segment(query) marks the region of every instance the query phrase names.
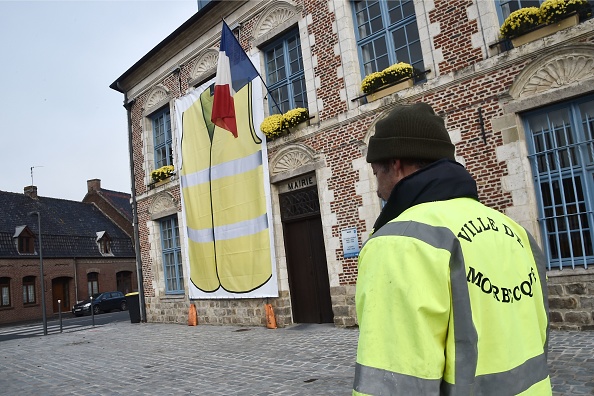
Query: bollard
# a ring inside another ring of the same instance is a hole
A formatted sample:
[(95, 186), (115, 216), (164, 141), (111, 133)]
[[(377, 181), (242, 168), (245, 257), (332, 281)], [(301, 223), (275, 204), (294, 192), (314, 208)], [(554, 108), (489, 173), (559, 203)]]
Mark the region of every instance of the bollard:
[(91, 296), (90, 299), (91, 304), (90, 307), (92, 319), (92, 324), (93, 328), (95, 326), (94, 315), (93, 298), (93, 296)]
[(59, 299), (58, 298), (59, 315), (60, 332), (61, 334), (62, 332), (62, 319), (61, 304), (61, 300)]

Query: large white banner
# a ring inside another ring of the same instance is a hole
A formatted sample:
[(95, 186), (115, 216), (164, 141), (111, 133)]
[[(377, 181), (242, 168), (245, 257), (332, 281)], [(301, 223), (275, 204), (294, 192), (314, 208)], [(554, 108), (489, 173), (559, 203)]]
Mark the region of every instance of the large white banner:
[(182, 206), (186, 239), (185, 248), (185, 262), (190, 298), (197, 299), (277, 297), (278, 293), (271, 211), (270, 189), (266, 140), (259, 128), (264, 116), (261, 84), (256, 81), (248, 84), (234, 95), (238, 137), (227, 130), (215, 126), (211, 120), (214, 81), (210, 81), (181, 98), (175, 101), (176, 124), (179, 131), (177, 145), (178, 159), (177, 172), (180, 177)]

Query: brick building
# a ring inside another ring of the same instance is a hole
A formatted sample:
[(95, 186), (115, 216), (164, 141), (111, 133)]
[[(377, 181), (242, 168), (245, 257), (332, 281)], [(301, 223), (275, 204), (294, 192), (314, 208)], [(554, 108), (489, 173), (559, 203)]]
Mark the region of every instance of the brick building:
[(109, 190), (102, 188), (100, 179), (92, 179), (87, 181), (87, 185), (88, 191), (82, 201), (84, 203), (93, 203), (108, 217), (114, 222), (131, 238), (133, 238), (133, 225), (132, 210), (130, 202), (131, 194)]
[[(126, 292), (137, 290), (135, 255), (132, 239), (96, 204), (37, 196), (37, 186), (27, 186), (24, 194), (0, 191), (0, 324), (37, 319), (42, 317), (40, 254), (43, 260), (43, 275), (47, 316), (60, 312), (69, 312), (76, 301), (86, 299), (92, 293), (114, 290)], [(41, 251), (39, 244), (39, 222), (41, 226)], [(119, 197), (127, 194), (111, 192)]]
[[(271, 299), (279, 325), (303, 321), (299, 312), (307, 311), (316, 315), (320, 304), (306, 304), (302, 291), (312, 289), (315, 295), (331, 305), (331, 316), (318, 317), (341, 326), (355, 325), (354, 293), (357, 274), (357, 259), (343, 253), (343, 232), (355, 230), (360, 247), (381, 209), (371, 168), (365, 163), (366, 146), (377, 119), (398, 103), (428, 102), (443, 116), (456, 148), (456, 157), (478, 181), (480, 200), (514, 218), (535, 236), (547, 254), (552, 326), (564, 328), (594, 328), (593, 215), (594, 171), (594, 19), (581, 18), (577, 24), (518, 46), (499, 39), (499, 29), (506, 15), (526, 1), (422, 0), (395, 2), (326, 0), (199, 2), (199, 11), (118, 78), (110, 87), (124, 94), (133, 144), (135, 192), (138, 203), (139, 231), (148, 321), (185, 322), (189, 304), (195, 302), (200, 322), (254, 324), (265, 324), (263, 299), (189, 300), (186, 293), (169, 293), (165, 285), (161, 241), (163, 229), (175, 228), (183, 247), (185, 238), (180, 219), (180, 193), (178, 176), (158, 187), (151, 183), (150, 172), (163, 164), (173, 164), (178, 152), (171, 142), (180, 128), (174, 124), (174, 100), (210, 80), (216, 71), (222, 17), (226, 20), (248, 54), (259, 61), (259, 69), (272, 94), (279, 99), (283, 111), (304, 104), (312, 117), (307, 127), (267, 142), (273, 207), (279, 297)], [(360, 87), (364, 76), (401, 61), (412, 64), (417, 73), (413, 86), (373, 101), (375, 95), (364, 95)], [(303, 268), (327, 275), (327, 281), (309, 281), (298, 272)], [(310, 209), (306, 216), (292, 217), (291, 202), (302, 202)], [(267, 114), (274, 112), (269, 99), (262, 103)], [(306, 187), (288, 190), (298, 184)]]

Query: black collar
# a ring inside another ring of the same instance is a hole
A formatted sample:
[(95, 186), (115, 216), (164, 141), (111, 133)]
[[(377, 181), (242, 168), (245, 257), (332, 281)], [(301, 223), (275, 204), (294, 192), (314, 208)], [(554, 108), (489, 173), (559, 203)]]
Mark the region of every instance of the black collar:
[(388, 222), (397, 217), (408, 208), (422, 203), (447, 200), (455, 198), (466, 197), (478, 200), (478, 193), (475, 181), (465, 168), (459, 163), (446, 159), (442, 159), (427, 166), (402, 179), (393, 189), (387, 202), (374, 225), (375, 232)]

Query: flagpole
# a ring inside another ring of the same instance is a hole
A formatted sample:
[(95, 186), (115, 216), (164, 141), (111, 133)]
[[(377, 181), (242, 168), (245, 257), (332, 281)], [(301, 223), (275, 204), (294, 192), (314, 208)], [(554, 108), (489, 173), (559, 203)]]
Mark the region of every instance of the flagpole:
[[(257, 74), (265, 88), (267, 93), (267, 97), (269, 97), (272, 101), (274, 105), (278, 110), (280, 115), (284, 112), (282, 110), (274, 98), (266, 83), (260, 73), (258, 72)], [(223, 19), (222, 17), (222, 21), (225, 25), (229, 26), (224, 18)], [(239, 41), (235, 38), (236, 39), (239, 46), (241, 47)]]
[(284, 113), (274, 98), (271, 92), (263, 79), (261, 75), (259, 75), (260, 78), (268, 94), (267, 97), (269, 97), (273, 102), (275, 107), (278, 109), (279, 113), (280, 114)]

